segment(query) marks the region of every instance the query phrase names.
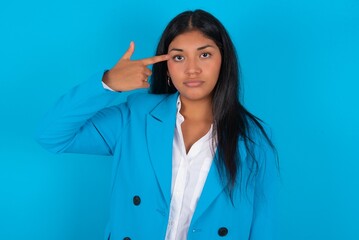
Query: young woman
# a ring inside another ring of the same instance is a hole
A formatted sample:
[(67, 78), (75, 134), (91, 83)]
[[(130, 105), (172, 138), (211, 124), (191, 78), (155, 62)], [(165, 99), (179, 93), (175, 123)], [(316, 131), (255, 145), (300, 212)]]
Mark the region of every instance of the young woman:
[[(170, 22), (164, 31), (157, 48), (156, 56), (136, 61), (130, 60), (135, 47), (132, 41), (127, 51), (113, 68), (76, 87), (62, 97), (40, 126), (37, 139), (44, 147), (56, 153), (66, 152), (110, 155), (114, 157), (112, 185), (111, 215), (104, 239), (126, 240), (155, 239), (181, 240), (186, 239), (232, 239), (269, 240), (274, 238), (276, 184), (278, 180), (277, 162), (274, 148), (259, 120), (245, 109), (239, 101), (239, 72), (235, 49), (229, 36), (222, 24), (213, 15), (201, 10), (182, 12)], [(150, 91), (132, 94), (132, 90), (150, 87)], [(112, 107), (110, 103), (119, 98), (123, 99), (121, 104)], [(147, 68), (153, 63), (153, 71)]]

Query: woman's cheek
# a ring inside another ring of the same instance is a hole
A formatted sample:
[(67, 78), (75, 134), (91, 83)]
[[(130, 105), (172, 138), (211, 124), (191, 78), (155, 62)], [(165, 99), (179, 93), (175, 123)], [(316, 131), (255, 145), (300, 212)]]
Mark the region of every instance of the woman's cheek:
[(176, 63), (173, 59), (171, 59), (167, 61), (167, 65), (170, 76), (172, 76), (177, 75), (180, 71), (180, 64)]

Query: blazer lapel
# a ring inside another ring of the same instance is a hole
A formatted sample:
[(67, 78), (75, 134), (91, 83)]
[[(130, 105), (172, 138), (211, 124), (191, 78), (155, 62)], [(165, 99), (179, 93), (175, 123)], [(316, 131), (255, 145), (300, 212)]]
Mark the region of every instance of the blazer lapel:
[(200, 197), (197, 203), (197, 205), (192, 219), (192, 223), (196, 223), (198, 219), (205, 211), (217, 197), (219, 195), (224, 191), (224, 186), (221, 180), (217, 169), (216, 162), (216, 156), (213, 161), (209, 172), (204, 186)]
[(178, 94), (172, 94), (167, 97), (147, 115), (147, 120), (146, 133), (148, 149), (150, 158), (157, 180), (162, 192), (165, 201), (168, 208), (170, 204), (172, 175), (172, 150), (176, 116), (177, 111), (176, 104)]
[[(209, 172), (201, 195), (199, 199), (192, 219), (192, 223), (196, 223), (199, 218), (210, 206), (216, 199), (219, 195), (223, 193), (225, 186), (228, 182), (226, 177), (222, 180), (219, 174), (217, 167), (218, 152), (216, 152), (215, 156), (213, 161)], [(242, 160), (242, 168), (244, 167), (243, 163), (247, 155), (242, 140), (240, 140), (238, 146), (240, 153), (240, 157)], [(237, 183), (240, 184), (240, 181)]]

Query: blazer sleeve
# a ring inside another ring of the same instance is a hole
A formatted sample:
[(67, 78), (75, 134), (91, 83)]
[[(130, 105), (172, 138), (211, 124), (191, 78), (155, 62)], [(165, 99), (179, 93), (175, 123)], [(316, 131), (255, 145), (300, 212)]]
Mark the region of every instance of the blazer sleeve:
[(274, 240), (278, 239), (278, 198), (280, 183), (279, 169), (276, 152), (264, 138), (263, 134), (259, 134), (262, 136), (259, 141), (259, 143), (256, 148), (256, 155), (260, 163), (258, 175), (256, 177), (256, 181), (253, 206), (253, 216), (250, 236), (249, 240)]
[(114, 92), (104, 89), (101, 81), (103, 73), (98, 73), (89, 80), (71, 89), (68, 93), (62, 96), (55, 105), (45, 116), (37, 128), (35, 135), (36, 141), (46, 149), (52, 152), (57, 153), (67, 152), (106, 155), (112, 155), (120, 135), (121, 129), (123, 129), (127, 122), (129, 117), (129, 110), (126, 103), (128, 93), (124, 93)]

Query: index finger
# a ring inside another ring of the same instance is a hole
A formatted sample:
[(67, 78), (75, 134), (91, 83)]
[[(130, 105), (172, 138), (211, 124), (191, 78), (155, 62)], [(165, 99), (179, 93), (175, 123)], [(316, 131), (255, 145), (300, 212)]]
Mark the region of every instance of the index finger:
[(169, 55), (167, 54), (163, 54), (165, 55), (160, 55), (148, 58), (147, 58), (140, 60), (143, 64), (147, 66), (147, 65), (151, 65), (159, 62), (166, 61), (169, 59)]

